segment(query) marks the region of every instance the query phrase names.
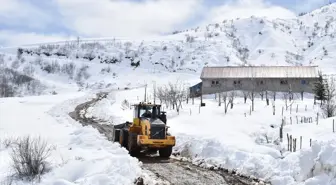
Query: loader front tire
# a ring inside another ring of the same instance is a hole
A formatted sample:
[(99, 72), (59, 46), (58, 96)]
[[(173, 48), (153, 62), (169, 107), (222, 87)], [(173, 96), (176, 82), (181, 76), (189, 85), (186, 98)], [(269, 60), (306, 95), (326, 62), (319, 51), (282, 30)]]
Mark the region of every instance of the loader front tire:
[(135, 133), (129, 133), (128, 140), (128, 150), (130, 154), (130, 155), (134, 157), (139, 155), (140, 153), (141, 148), (137, 145), (137, 134)]
[(165, 147), (167, 148), (163, 148), (159, 149), (159, 154), (161, 158), (169, 158), (171, 156), (172, 152), (172, 147)]

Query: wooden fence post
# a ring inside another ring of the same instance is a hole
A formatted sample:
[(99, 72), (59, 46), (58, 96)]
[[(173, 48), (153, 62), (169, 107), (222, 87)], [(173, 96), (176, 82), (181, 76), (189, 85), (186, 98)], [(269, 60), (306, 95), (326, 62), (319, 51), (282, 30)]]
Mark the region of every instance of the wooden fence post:
[(300, 136), (300, 149), (302, 149), (302, 136)]
[(296, 148), (297, 144), (296, 146), (297, 142), (297, 138), (295, 138), (294, 141), (293, 148), (293, 152), (296, 152)]
[(290, 135), (290, 150), (292, 153), (292, 148), (293, 144), (292, 146), (293, 142), (292, 139), (292, 135)]
[(288, 151), (290, 151), (290, 138), (288, 132), (287, 135), (287, 140), (288, 144), (287, 142), (288, 147)]
[(333, 118), (333, 133), (335, 133), (335, 120)]
[(284, 107), (282, 107), (282, 117), (284, 112)]
[(297, 114), (298, 112), (298, 105), (297, 103), (296, 112)]
[(280, 138), (280, 142), (283, 142), (283, 119), (282, 121), (279, 132)]
[(317, 120), (316, 118), (317, 123), (316, 123), (318, 126), (319, 117), (319, 113), (317, 113)]
[(275, 105), (273, 105), (273, 115), (275, 115)]
[(310, 148), (312, 145), (312, 139), (310, 139)]
[(292, 103), (290, 106), (290, 114), (292, 114)]

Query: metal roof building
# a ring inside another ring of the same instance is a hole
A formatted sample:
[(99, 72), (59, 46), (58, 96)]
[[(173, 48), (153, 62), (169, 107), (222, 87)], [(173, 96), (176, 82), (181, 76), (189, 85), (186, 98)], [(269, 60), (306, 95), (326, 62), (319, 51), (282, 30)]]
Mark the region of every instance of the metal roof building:
[(318, 80), (319, 74), (317, 70), (317, 66), (226, 66), (222, 67), (204, 67), (200, 77), (202, 81), (202, 94), (211, 94), (234, 90), (255, 91), (264, 91), (285, 92), (289, 91), (294, 92), (312, 92), (314, 82)]
[(207, 78), (211, 79), (222, 78), (279, 78), (317, 78), (319, 73), (315, 70), (317, 66), (250, 66), (226, 66), (224, 67), (204, 67), (201, 75), (201, 79), (205, 79)]

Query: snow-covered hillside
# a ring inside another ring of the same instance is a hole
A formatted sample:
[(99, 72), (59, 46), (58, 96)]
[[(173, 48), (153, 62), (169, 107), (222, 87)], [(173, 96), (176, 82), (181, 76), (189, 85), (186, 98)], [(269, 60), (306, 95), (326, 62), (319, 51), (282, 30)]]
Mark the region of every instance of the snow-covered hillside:
[[(78, 40), (53, 43), (21, 48), (4, 48), (0, 50), (7, 54), (0, 57), (0, 66), (10, 68), (35, 78), (50, 86), (54, 86), (90, 88), (101, 88), (143, 84), (146, 79), (154, 73), (177, 76), (181, 73), (187, 73), (193, 76), (199, 76), (203, 66), (230, 65), (318, 65), (320, 70), (327, 74), (335, 73), (336, 45), (336, 3), (296, 18), (287, 20), (281, 19), (272, 19), (252, 17), (246, 19), (226, 20), (205, 26), (177, 32), (171, 35), (140, 41), (122, 40), (114, 39), (97, 41), (93, 40)], [(131, 81), (129, 75), (135, 76)]]

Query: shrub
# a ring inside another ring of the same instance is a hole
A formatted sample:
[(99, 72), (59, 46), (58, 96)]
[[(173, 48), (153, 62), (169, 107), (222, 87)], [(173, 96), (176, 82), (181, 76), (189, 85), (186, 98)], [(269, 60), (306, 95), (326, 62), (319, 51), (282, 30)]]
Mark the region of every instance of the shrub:
[(35, 70), (35, 68), (30, 64), (28, 65), (26, 65), (23, 69), (23, 73), (28, 76), (32, 76), (34, 74)]
[(19, 138), (11, 137), (7, 137), (9, 138), (4, 138), (3, 141), (2, 139), (0, 144), (2, 144), (4, 148), (8, 148), (12, 146), (16, 143), (17, 143), (18, 139)]
[(76, 76), (76, 80), (77, 82), (81, 82), (83, 78), (84, 80), (85, 78), (85, 80), (89, 78), (90, 76), (90, 75), (87, 70), (87, 69), (90, 67), (85, 65), (81, 67), (78, 71)]
[(63, 65), (61, 69), (62, 72), (69, 75), (69, 76), (72, 80), (75, 72), (76, 66), (75, 64), (71, 62), (72, 63), (64, 64)]
[(2, 54), (0, 54), (0, 66), (4, 65), (5, 64), (4, 55)]
[(49, 164), (47, 160), (51, 153), (52, 148), (47, 145), (46, 141), (42, 141), (40, 137), (36, 138), (32, 138), (29, 136), (21, 138), (14, 144), (12, 148), (12, 152), (10, 156), (12, 160), (12, 167), (15, 173), (14, 175), (15, 177), (23, 180), (27, 180), (31, 181), (37, 178), (40, 179), (39, 177), (50, 170)]
[(14, 60), (11, 66), (13, 69), (18, 69), (20, 67), (20, 63), (17, 59), (15, 60)]
[(38, 56), (38, 58), (37, 56), (34, 62), (36, 65), (42, 65), (43, 59), (42, 61), (42, 57)]
[(20, 59), (22, 56), (24, 50), (22, 48), (18, 48), (17, 53), (17, 59)]
[(106, 73), (110, 73), (111, 71), (111, 67), (109, 66), (101, 69), (101, 73), (104, 74), (106, 71)]

